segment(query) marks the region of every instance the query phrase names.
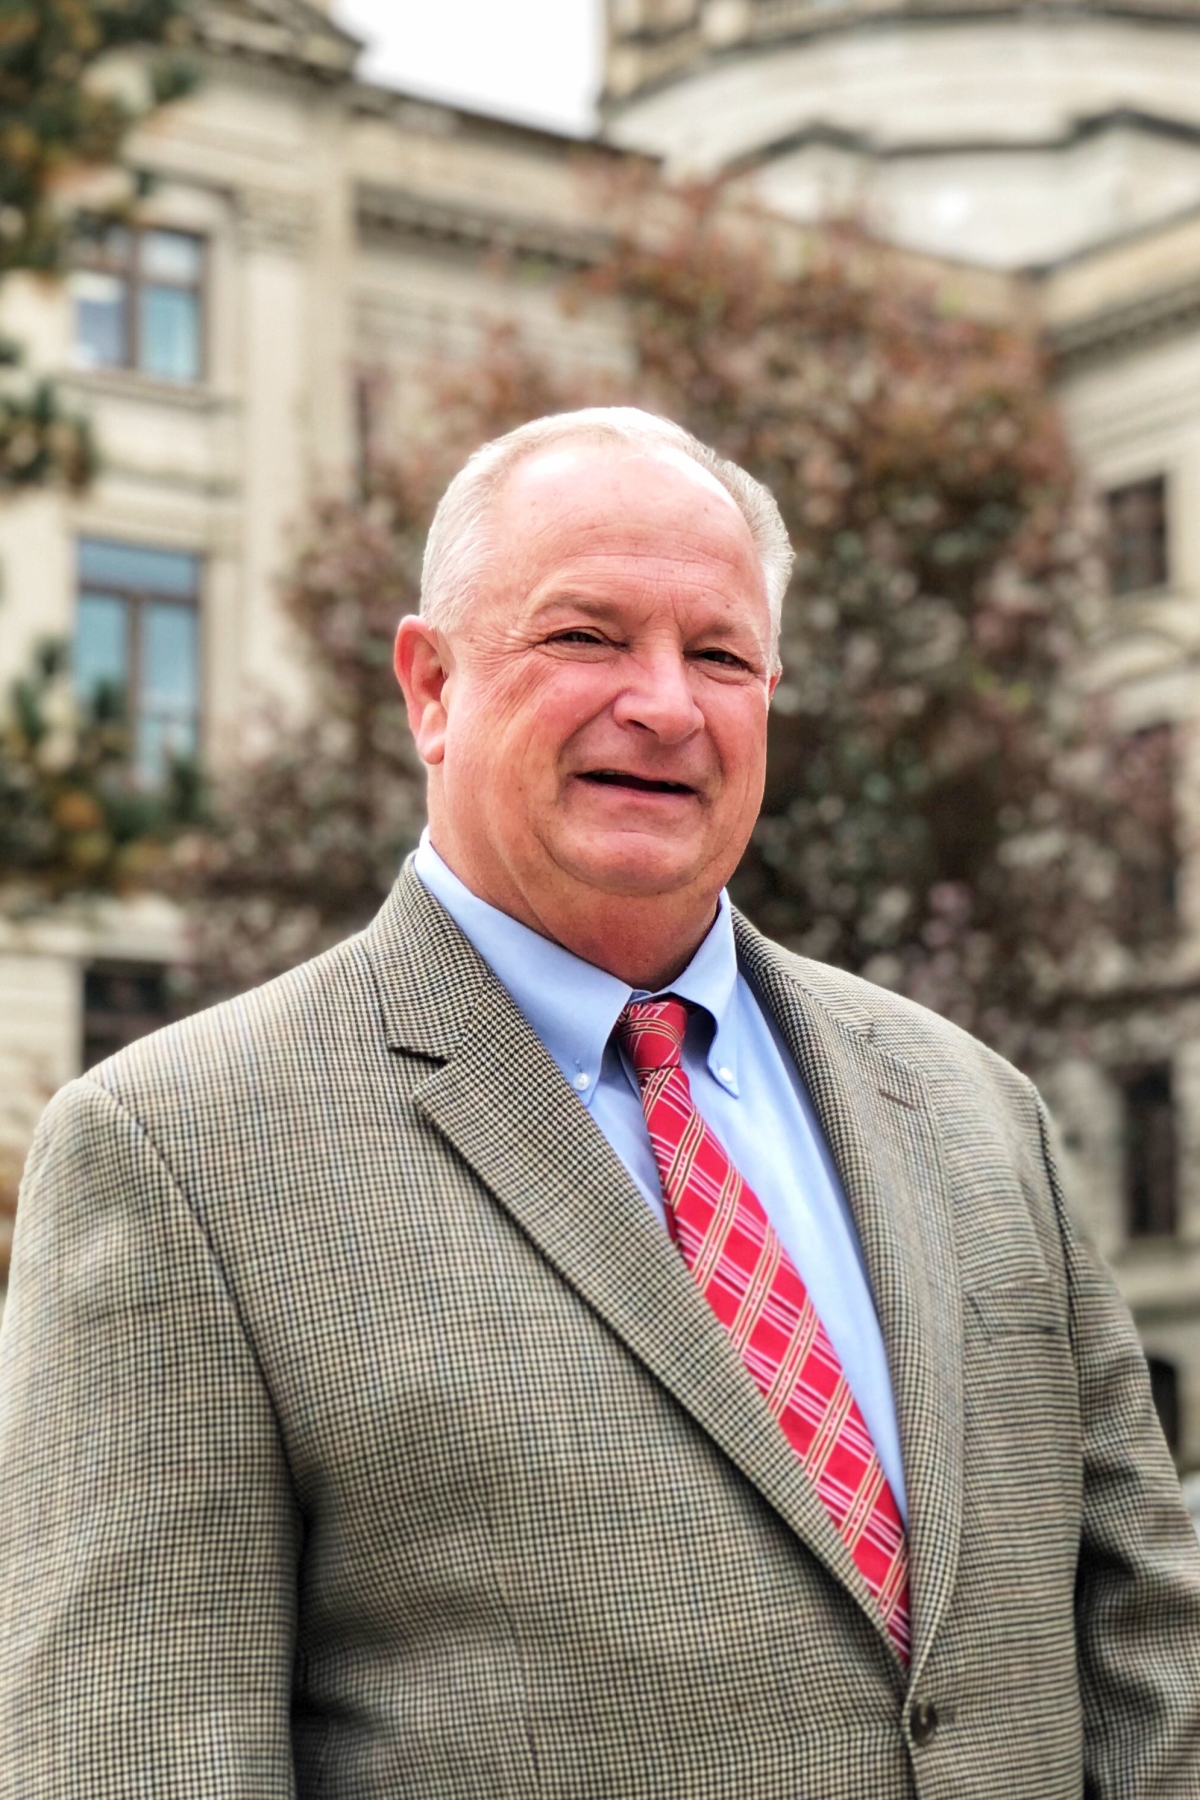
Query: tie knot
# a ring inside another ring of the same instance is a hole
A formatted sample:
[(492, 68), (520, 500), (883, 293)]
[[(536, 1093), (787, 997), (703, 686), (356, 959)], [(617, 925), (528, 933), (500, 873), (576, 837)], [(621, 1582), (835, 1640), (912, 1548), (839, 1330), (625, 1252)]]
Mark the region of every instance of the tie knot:
[(615, 1030), (619, 1041), (629, 1057), (640, 1081), (656, 1070), (680, 1067), (687, 1022), (687, 1005), (677, 998), (669, 997), (665, 999), (630, 1002), (619, 1017)]

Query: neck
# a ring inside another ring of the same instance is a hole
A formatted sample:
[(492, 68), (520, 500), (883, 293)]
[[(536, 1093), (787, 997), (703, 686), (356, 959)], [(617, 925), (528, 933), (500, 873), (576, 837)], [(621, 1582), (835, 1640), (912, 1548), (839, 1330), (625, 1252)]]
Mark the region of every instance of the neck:
[(445, 863), (474, 895), (551, 941), (631, 987), (652, 992), (666, 986), (686, 968), (712, 926), (718, 910), (719, 891), (688, 889), (645, 897), (614, 894), (573, 883), (530, 900), (501, 869), (482, 871), (456, 852), (458, 846), (431, 832), (432, 844)]
[(703, 911), (697, 915), (694, 897), (687, 908), (665, 905), (675, 896), (657, 897), (652, 901), (602, 895), (594, 896), (584, 919), (576, 908), (556, 918), (536, 919), (527, 917), (523, 921), (584, 960), (608, 972), (632, 988), (653, 992), (668, 986), (687, 967), (712, 926), (717, 912), (716, 898), (706, 897)]

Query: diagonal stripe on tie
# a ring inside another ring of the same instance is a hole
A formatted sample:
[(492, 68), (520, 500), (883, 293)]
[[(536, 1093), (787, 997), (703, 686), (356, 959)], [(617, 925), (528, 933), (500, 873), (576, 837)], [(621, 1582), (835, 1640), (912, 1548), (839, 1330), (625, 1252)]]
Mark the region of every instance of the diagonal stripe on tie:
[(684, 1001), (670, 999), (630, 1003), (615, 1029), (635, 1071), (675, 1243), (713, 1310), (728, 1332), (820, 1497), (879, 1606), (891, 1638), (905, 1662), (909, 1653), (909, 1596), (906, 1534), (896, 1501), (834, 1349), (799, 1276), (760, 1204), (695, 1106), (681, 1059), (688, 1015)]

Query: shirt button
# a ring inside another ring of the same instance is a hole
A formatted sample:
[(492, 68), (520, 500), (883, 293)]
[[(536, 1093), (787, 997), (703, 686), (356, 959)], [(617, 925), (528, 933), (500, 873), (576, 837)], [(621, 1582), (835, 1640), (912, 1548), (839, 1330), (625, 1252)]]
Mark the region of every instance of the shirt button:
[(910, 1730), (914, 1743), (919, 1747), (928, 1744), (935, 1735), (939, 1723), (937, 1710), (933, 1703), (928, 1701), (914, 1703), (910, 1712)]
[(733, 1080), (733, 1071), (727, 1067), (722, 1066), (718, 1071), (718, 1078), (723, 1082), (728, 1083)]
[(574, 1076), (573, 1081), (573, 1085), (577, 1091), (581, 1091), (586, 1090), (589, 1085), (589, 1076), (585, 1073), (581, 1071)]

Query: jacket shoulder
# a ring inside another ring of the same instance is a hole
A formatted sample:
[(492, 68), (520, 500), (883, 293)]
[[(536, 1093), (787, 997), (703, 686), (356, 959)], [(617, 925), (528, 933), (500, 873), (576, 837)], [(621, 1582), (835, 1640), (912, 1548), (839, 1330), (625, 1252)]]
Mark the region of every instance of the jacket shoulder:
[(201, 1094), (209, 1107), (225, 1092), (231, 1098), (252, 1088), (259, 1091), (303, 1077), (305, 1070), (345, 1047), (347, 1037), (379, 1036), (377, 991), (361, 933), (276, 978), (238, 996), (206, 1008), (138, 1040), (86, 1072), (81, 1083), (103, 1086), (116, 1102), (139, 1117), (175, 1102), (192, 1105)]
[(974, 1077), (1000, 1089), (1027, 1107), (1036, 1092), (1028, 1077), (994, 1050), (960, 1026), (922, 1004), (840, 968), (796, 954), (754, 932), (757, 943), (745, 960), (756, 975), (755, 962), (773, 964), (776, 971), (849, 1029), (869, 1037), (880, 1050), (919, 1069), (927, 1078), (950, 1077), (957, 1082)]

